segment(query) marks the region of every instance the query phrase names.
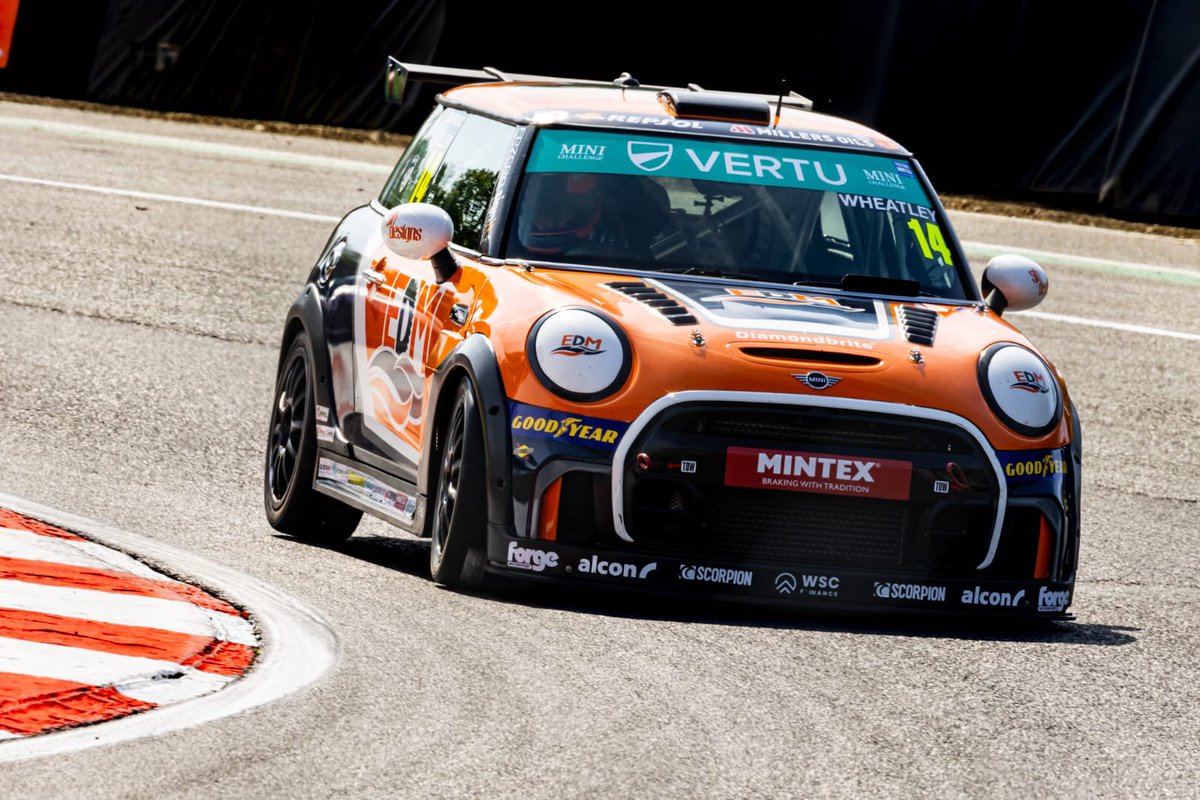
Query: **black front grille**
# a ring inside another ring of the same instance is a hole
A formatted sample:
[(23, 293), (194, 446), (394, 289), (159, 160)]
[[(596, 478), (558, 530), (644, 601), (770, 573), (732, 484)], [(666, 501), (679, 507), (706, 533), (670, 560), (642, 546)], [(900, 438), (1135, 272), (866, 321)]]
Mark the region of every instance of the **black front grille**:
[(638, 537), (638, 548), (657, 555), (734, 564), (743, 563), (786, 566), (800, 563), (818, 566), (895, 566), (901, 564), (907, 517), (906, 503), (895, 501), (866, 501), (842, 497), (724, 487), (705, 494), (695, 519), (699, 523), (662, 540), (649, 531)]
[(777, 409), (699, 410), (677, 414), (663, 426), (664, 431), (677, 432), (732, 439), (747, 438), (754, 440), (877, 448), (934, 453), (959, 454), (974, 453), (977, 448), (972, 439), (963, 431), (940, 424), (933, 424), (863, 413), (833, 412), (827, 409), (794, 407), (782, 411)]
[[(986, 555), (995, 520), (998, 480), (979, 444), (963, 429), (935, 420), (822, 407), (714, 403), (681, 405), (666, 411), (637, 437), (624, 464), (626, 524), (638, 550), (651, 554), (723, 564), (803, 565), (872, 568), (901, 568), (918, 574), (929, 571), (971, 574)], [(739, 487), (744, 476), (728, 477), (730, 447), (823, 454), (854, 459), (886, 459), (911, 465), (907, 499), (826, 493), (822, 491)]]

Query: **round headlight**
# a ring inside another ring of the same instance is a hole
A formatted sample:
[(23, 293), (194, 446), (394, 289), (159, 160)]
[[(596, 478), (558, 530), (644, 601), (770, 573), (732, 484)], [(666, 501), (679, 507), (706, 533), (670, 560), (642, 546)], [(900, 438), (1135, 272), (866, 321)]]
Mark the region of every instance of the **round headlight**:
[(598, 312), (584, 309), (565, 309), (544, 315), (532, 328), (527, 345), (527, 352), (533, 371), (544, 386), (556, 394), (567, 399), (586, 402), (599, 400), (612, 394), (625, 383), (631, 369), (631, 355), (628, 340), (617, 324)]
[(1062, 397), (1057, 383), (1049, 367), (1040, 357), (1023, 347), (1013, 344), (1002, 343), (994, 345), (983, 352), (979, 364), (979, 378), (983, 393), (991, 408), (1004, 423), (1017, 433), (1032, 437), (1042, 436), (1052, 430), (1059, 422), (1062, 412)]

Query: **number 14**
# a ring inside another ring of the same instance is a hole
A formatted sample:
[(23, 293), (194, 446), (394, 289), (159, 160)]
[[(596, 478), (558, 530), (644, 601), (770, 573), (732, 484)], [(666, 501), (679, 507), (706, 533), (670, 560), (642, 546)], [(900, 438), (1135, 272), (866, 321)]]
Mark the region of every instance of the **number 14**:
[(943, 256), (945, 265), (953, 265), (951, 254), (943, 238), (939, 227), (932, 223), (926, 223), (927, 235), (922, 229), (921, 221), (916, 219), (910, 219), (907, 224), (914, 233), (925, 259), (933, 260), (933, 250)]

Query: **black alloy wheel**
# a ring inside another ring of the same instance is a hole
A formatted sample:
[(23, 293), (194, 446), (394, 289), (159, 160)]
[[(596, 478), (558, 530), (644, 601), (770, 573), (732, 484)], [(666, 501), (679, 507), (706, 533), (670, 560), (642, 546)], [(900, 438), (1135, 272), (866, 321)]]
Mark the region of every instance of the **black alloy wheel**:
[(363, 513), (315, 491), (312, 486), (317, 456), (314, 387), (306, 337), (300, 335), (292, 340), (280, 370), (272, 410), (264, 469), (264, 502), (268, 521), (276, 530), (306, 540), (330, 543), (342, 541), (352, 534)]
[(439, 445), (435, 452), (440, 461), (430, 514), (430, 569), (434, 582), (455, 588), (472, 589), (481, 585), (486, 557), (485, 546), (486, 514), (486, 471), (484, 464), (483, 433), (473, 389), (469, 380), (464, 379), (458, 387), (453, 405), (439, 434)]

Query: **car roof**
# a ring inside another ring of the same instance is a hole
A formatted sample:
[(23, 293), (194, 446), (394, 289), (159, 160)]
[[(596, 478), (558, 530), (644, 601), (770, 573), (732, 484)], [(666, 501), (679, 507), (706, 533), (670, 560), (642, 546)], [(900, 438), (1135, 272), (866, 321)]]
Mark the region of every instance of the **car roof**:
[[(490, 82), (460, 86), (447, 91), (438, 98), (444, 104), (523, 124), (548, 125), (564, 124), (648, 132), (655, 131), (729, 136), (762, 142), (773, 140), (897, 155), (909, 155), (908, 151), (890, 138), (870, 128), (845, 119), (789, 106), (785, 98), (777, 126), (746, 125), (735, 121), (675, 116), (660, 100), (656, 89), (598, 85), (578, 85), (532, 82)], [(753, 98), (762, 96), (729, 93), (731, 97)]]

